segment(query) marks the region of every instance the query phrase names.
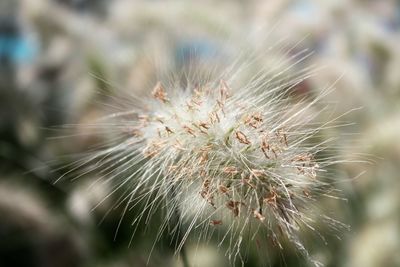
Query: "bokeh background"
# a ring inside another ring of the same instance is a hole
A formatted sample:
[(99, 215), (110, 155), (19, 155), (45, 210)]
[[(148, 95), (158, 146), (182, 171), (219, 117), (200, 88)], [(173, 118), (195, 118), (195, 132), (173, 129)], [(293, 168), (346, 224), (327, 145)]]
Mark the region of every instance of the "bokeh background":
[[(81, 126), (104, 114), (104, 104), (122, 91), (140, 94), (149, 90), (157, 71), (151, 61), (166, 58), (178, 65), (186, 64), (187, 54), (194, 49), (199, 57), (211, 57), (209, 52), (242, 45), (245, 38), (250, 45), (260, 43), (273, 44), (282, 40), (293, 45), (303, 38), (297, 49), (309, 48), (314, 52), (301, 66), (315, 65), (325, 67), (297, 90), (315, 92), (340, 78), (326, 101), (335, 103), (335, 113), (340, 114), (355, 108), (362, 108), (347, 115), (345, 119), (353, 124), (335, 130), (334, 134), (340, 136), (338, 144), (345, 148), (340, 156), (345, 160), (352, 155), (360, 155), (361, 162), (351, 162), (337, 167), (338, 186), (347, 200), (339, 203), (326, 202), (334, 217), (351, 226), (351, 231), (342, 231), (339, 238), (327, 234), (328, 245), (314, 244), (311, 238), (307, 245), (312, 256), (329, 266), (364, 267), (400, 267), (400, 1), (392, 0), (264, 0), (147, 1), (127, 0), (0, 0), (0, 267), (119, 266), (183, 266), (178, 257), (173, 257), (173, 247), (168, 236), (158, 241), (149, 259), (156, 231), (140, 229), (130, 245), (133, 215), (122, 221), (118, 236), (114, 237), (121, 213), (120, 208), (110, 210), (115, 199), (110, 198), (97, 208), (92, 210), (107, 195), (107, 189), (100, 186), (87, 188), (96, 177), (73, 180), (63, 179), (53, 184), (67, 169), (72, 156), (87, 152), (102, 137)], [(213, 242), (196, 247), (188, 244), (189, 259), (193, 266), (229, 266), (224, 254)], [(307, 262), (292, 250), (270, 253), (269, 266), (308, 266)], [(258, 266), (257, 255), (251, 253), (246, 266)], [(267, 39), (259, 28), (274, 29)], [(61, 132), (62, 125), (79, 125)]]

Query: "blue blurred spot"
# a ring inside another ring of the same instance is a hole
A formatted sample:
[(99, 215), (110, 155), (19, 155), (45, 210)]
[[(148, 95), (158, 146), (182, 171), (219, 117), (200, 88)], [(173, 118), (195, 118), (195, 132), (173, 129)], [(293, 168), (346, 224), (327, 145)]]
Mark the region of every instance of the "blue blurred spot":
[(37, 53), (37, 48), (34, 43), (28, 40), (21, 37), (0, 36), (0, 58), (5, 58), (16, 64), (22, 64), (31, 62), (34, 58)]
[(181, 64), (187, 63), (193, 60), (197, 60), (214, 58), (216, 56), (217, 48), (216, 46), (209, 42), (194, 40), (191, 41), (183, 42), (178, 45), (176, 49), (175, 56), (178, 62)]
[(297, 15), (297, 17), (303, 21), (308, 22), (315, 22), (316, 15), (319, 11), (316, 6), (312, 3), (308, 1), (302, 0), (298, 0), (293, 3), (291, 8), (290, 8), (292, 12)]

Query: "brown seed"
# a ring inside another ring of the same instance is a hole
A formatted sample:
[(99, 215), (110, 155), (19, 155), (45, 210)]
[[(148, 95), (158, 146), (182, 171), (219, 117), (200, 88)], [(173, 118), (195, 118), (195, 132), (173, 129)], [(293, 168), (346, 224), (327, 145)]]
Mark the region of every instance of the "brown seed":
[(217, 111), (212, 111), (209, 115), (210, 124), (212, 124), (219, 123), (220, 121), (220, 119), (218, 115)]
[(206, 134), (207, 134), (206, 130), (205, 130), (199, 125), (195, 123), (192, 123), (193, 126), (198, 129), (201, 133)]
[(264, 155), (267, 159), (271, 159), (270, 158), (266, 152), (267, 151), (263, 148), (261, 148), (262, 151)]
[(205, 179), (203, 183), (203, 188), (207, 190), (208, 191), (209, 190), (210, 180), (209, 179)]
[(196, 137), (195, 131), (191, 128), (185, 125), (183, 127), (186, 131), (186, 132), (194, 137)]
[(227, 166), (229, 167), (224, 167), (223, 170), (224, 173), (230, 174), (234, 175), (238, 173), (239, 171), (236, 167), (232, 166)]
[(211, 220), (210, 223), (210, 225), (216, 226), (217, 225), (222, 225), (222, 220)]
[(208, 160), (208, 151), (203, 151), (200, 156), (200, 163), (201, 165), (206, 163)]
[(261, 145), (261, 149), (263, 153), (267, 159), (270, 159), (269, 154), (268, 156), (267, 151), (270, 151), (270, 146), (267, 139), (267, 136), (263, 136), (262, 139)]
[(264, 197), (264, 202), (267, 204), (272, 205), (276, 207), (277, 203), (277, 196), (276, 192), (272, 190), (269, 195), (265, 199)]
[(155, 115), (154, 120), (160, 122), (162, 124), (164, 124), (164, 117), (158, 116), (156, 116)]
[(168, 134), (172, 134), (175, 132), (171, 130), (172, 129), (167, 126), (165, 126), (165, 129)]
[(264, 176), (265, 174), (266, 173), (262, 170), (256, 169), (252, 169), (251, 172), (251, 174), (258, 178)]
[(206, 192), (202, 191), (201, 190), (200, 194), (207, 202), (208, 203), (214, 208), (216, 208), (215, 205), (214, 201), (213, 200), (213, 196), (210, 194)]
[(248, 139), (246, 135), (242, 132), (240, 131), (236, 131), (235, 133), (236, 137), (239, 141), (240, 143), (245, 144), (251, 144), (251, 143)]
[(246, 117), (244, 122), (245, 124), (250, 126), (255, 129), (259, 128), (261, 125), (263, 121), (261, 113), (255, 113)]
[(208, 123), (204, 122), (200, 122), (199, 125), (199, 126), (203, 128), (208, 129), (210, 128), (210, 125)]
[(220, 192), (224, 194), (228, 194), (229, 190), (227, 187), (221, 184), (220, 186), (219, 184), (219, 188), (218, 188)]
[(284, 143), (286, 146), (287, 148), (288, 144), (287, 137), (285, 133), (283, 133), (283, 139)]
[(255, 210), (253, 212), (254, 217), (262, 222), (265, 220), (265, 216), (262, 215), (259, 211)]
[(251, 176), (244, 177), (242, 176), (241, 182), (243, 185), (247, 185), (254, 189), (257, 187), (255, 185), (251, 183)]
[(268, 142), (264, 141), (262, 143), (262, 148), (266, 150), (267, 151), (271, 150), (270, 149), (270, 146)]
[(221, 80), (220, 83), (220, 96), (221, 102), (225, 102), (225, 101), (230, 95), (229, 91), (230, 92), (231, 91), (229, 87), (226, 82), (227, 81)]
[(231, 200), (227, 202), (226, 205), (228, 208), (229, 209), (233, 212), (233, 213), (236, 218), (239, 214), (239, 206), (240, 202), (236, 201), (233, 201)]
[(262, 122), (263, 121), (261, 113), (256, 113), (252, 116), (253, 118), (253, 119), (259, 122)]
[(213, 146), (212, 144), (208, 144), (210, 145), (206, 145), (200, 148), (200, 151), (205, 152), (203, 151), (208, 151), (206, 152), (210, 151)]
[(167, 94), (161, 83), (162, 82), (157, 82), (157, 83), (152, 92), (153, 97), (165, 103), (168, 101)]
[(205, 179), (202, 186), (202, 190), (201, 190), (200, 194), (204, 200), (205, 199), (212, 207), (216, 208), (214, 202), (214, 197), (210, 192), (210, 185), (211, 181), (209, 179)]
[(309, 198), (310, 196), (311, 198), (310, 192), (308, 190), (304, 189), (303, 192), (304, 195)]

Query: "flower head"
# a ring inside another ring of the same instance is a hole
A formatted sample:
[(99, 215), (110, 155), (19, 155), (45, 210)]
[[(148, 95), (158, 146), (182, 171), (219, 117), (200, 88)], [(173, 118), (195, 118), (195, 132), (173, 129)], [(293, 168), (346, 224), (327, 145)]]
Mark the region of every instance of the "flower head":
[[(308, 253), (299, 240), (298, 233), (301, 228), (314, 229), (311, 225), (312, 220), (307, 213), (315, 198), (327, 184), (318, 176), (329, 163), (318, 160), (316, 154), (325, 148), (310, 141), (323, 128), (314, 122), (318, 112), (312, 109), (322, 95), (312, 100), (305, 100), (292, 103), (287, 96), (292, 89), (303, 82), (308, 74), (303, 73), (289, 81), (280, 80), (278, 85), (271, 86), (265, 76), (258, 76), (245, 86), (236, 85), (233, 79), (219, 79), (215, 81), (195, 83), (188, 82), (184, 88), (173, 83), (157, 82), (148, 97), (137, 101), (134, 111), (117, 113), (109, 116), (113, 121), (113, 127), (125, 134), (116, 145), (99, 152), (84, 163), (96, 162), (94, 169), (102, 167), (102, 173), (114, 178), (123, 175), (121, 180), (114, 188), (113, 193), (128, 184), (126, 192), (127, 207), (136, 205), (140, 201), (144, 202), (143, 209), (135, 221), (148, 220), (160, 205), (166, 211), (165, 218), (166, 223), (162, 225), (161, 231), (168, 229), (172, 232), (183, 231), (177, 249), (180, 250), (190, 233), (197, 229), (201, 231), (200, 235), (207, 239), (209, 232), (222, 231), (221, 242), (227, 241), (230, 245), (227, 253), (234, 259), (241, 253), (244, 237), (249, 236), (249, 241), (258, 243), (262, 239), (282, 248), (281, 240), (289, 240), (308, 258)], [(167, 227), (169, 221), (178, 221), (179, 227)], [(263, 232), (261, 239), (256, 236)]]

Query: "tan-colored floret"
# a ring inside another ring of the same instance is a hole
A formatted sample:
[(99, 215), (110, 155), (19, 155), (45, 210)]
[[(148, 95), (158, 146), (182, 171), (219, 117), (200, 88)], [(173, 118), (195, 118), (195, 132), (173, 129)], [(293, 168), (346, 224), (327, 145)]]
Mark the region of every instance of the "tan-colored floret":
[(163, 102), (164, 103), (168, 102), (170, 100), (167, 98), (167, 94), (164, 88), (161, 83), (162, 82), (158, 82), (154, 88), (152, 92), (153, 97)]
[(239, 141), (240, 143), (248, 145), (251, 144), (251, 143), (247, 137), (244, 133), (240, 131), (236, 131), (235, 133), (236, 137)]
[(263, 123), (263, 119), (261, 113), (256, 113), (249, 115), (245, 117), (244, 121), (244, 125), (245, 124), (255, 129), (259, 128), (262, 124)]
[(265, 216), (262, 215), (259, 211), (255, 210), (253, 212), (255, 218), (262, 222), (265, 221)]
[(235, 175), (235, 174), (239, 173), (239, 170), (234, 166), (227, 166), (229, 167), (224, 167), (222, 171), (227, 174)]
[(239, 214), (240, 209), (239, 208), (242, 203), (238, 201), (235, 201), (231, 200), (226, 203), (226, 207), (233, 212), (233, 213), (236, 218)]
[(194, 137), (196, 137), (195, 131), (193, 129), (186, 125), (184, 125), (183, 128), (186, 132)]

